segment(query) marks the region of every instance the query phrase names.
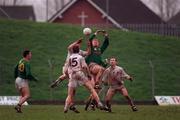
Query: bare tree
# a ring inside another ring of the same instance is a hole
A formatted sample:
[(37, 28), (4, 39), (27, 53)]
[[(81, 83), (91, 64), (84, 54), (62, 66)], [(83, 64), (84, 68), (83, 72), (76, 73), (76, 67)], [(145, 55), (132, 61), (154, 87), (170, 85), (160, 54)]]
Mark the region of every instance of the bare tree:
[(173, 15), (177, 13), (177, 8), (179, 4), (176, 2), (179, 0), (166, 0), (166, 6), (165, 4), (166, 11), (166, 15), (168, 19), (173, 16)]
[(18, 5), (16, 4), (20, 1), (18, 0), (0, 0), (0, 4), (3, 5)]
[(161, 18), (166, 21), (168, 20), (177, 13), (179, 9), (178, 6), (179, 4), (178, 3), (180, 0), (157, 0), (155, 1), (158, 8), (159, 9)]
[(18, 0), (13, 0), (13, 5), (16, 5)]
[(54, 0), (55, 4), (55, 10), (58, 11), (61, 7), (62, 9), (62, 7), (64, 4), (64, 0)]

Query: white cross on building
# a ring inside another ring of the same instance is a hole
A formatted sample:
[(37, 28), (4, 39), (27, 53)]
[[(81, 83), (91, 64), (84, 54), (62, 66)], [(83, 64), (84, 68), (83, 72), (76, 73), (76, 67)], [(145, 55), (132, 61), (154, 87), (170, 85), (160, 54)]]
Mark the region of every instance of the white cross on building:
[(85, 24), (85, 18), (88, 18), (88, 16), (84, 14), (86, 13), (83, 11), (82, 10), (81, 15), (77, 15), (79, 16), (77, 17), (81, 19), (81, 26), (83, 27)]

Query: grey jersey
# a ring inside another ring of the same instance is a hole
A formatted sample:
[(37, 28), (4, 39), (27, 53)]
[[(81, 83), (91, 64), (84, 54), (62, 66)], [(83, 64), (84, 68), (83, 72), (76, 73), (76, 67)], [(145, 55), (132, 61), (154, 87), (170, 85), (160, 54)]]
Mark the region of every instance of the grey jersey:
[(111, 86), (122, 85), (123, 84), (125, 79), (130, 76), (124, 71), (122, 67), (116, 66), (115, 67), (115, 68), (110, 67), (105, 70), (103, 80), (105, 82), (109, 82), (107, 83)]

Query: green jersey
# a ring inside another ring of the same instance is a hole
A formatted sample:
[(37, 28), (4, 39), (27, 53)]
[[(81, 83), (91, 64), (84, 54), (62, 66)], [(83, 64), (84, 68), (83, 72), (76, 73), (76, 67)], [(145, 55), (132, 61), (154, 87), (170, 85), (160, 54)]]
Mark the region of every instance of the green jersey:
[(37, 79), (33, 76), (32, 76), (30, 68), (30, 62), (25, 60), (26, 59), (21, 59), (17, 65), (16, 66), (14, 72), (14, 76), (15, 78), (19, 77), (23, 79), (33, 80), (37, 81)]
[(109, 44), (109, 39), (106, 35), (104, 41), (101, 47), (93, 47), (92, 45), (92, 41), (95, 37), (97, 35), (94, 34), (90, 37), (89, 42), (90, 40), (91, 50), (91, 54), (86, 57), (86, 63), (89, 64), (92, 62), (93, 62), (104, 67), (108, 66), (102, 61), (102, 60), (101, 56), (108, 46)]

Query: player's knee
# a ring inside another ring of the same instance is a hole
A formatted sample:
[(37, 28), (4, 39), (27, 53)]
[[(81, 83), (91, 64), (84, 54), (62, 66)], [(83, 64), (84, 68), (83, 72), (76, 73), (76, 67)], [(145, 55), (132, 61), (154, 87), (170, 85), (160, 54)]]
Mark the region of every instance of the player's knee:
[(28, 95), (25, 95), (26, 99), (29, 99), (31, 97), (30, 94), (26, 94)]
[(129, 96), (127, 92), (122, 92), (122, 94), (124, 97), (128, 97)]
[(128, 94), (126, 94), (122, 95), (126, 98), (130, 98)]
[(74, 98), (72, 97), (74, 96), (70, 95), (67, 97), (71, 100)]
[(69, 95), (66, 99), (66, 102), (70, 103), (73, 99), (73, 97)]
[(106, 103), (110, 101), (110, 99), (107, 95), (105, 98), (105, 101)]
[(93, 88), (90, 88), (90, 93), (93, 94), (96, 92)]

